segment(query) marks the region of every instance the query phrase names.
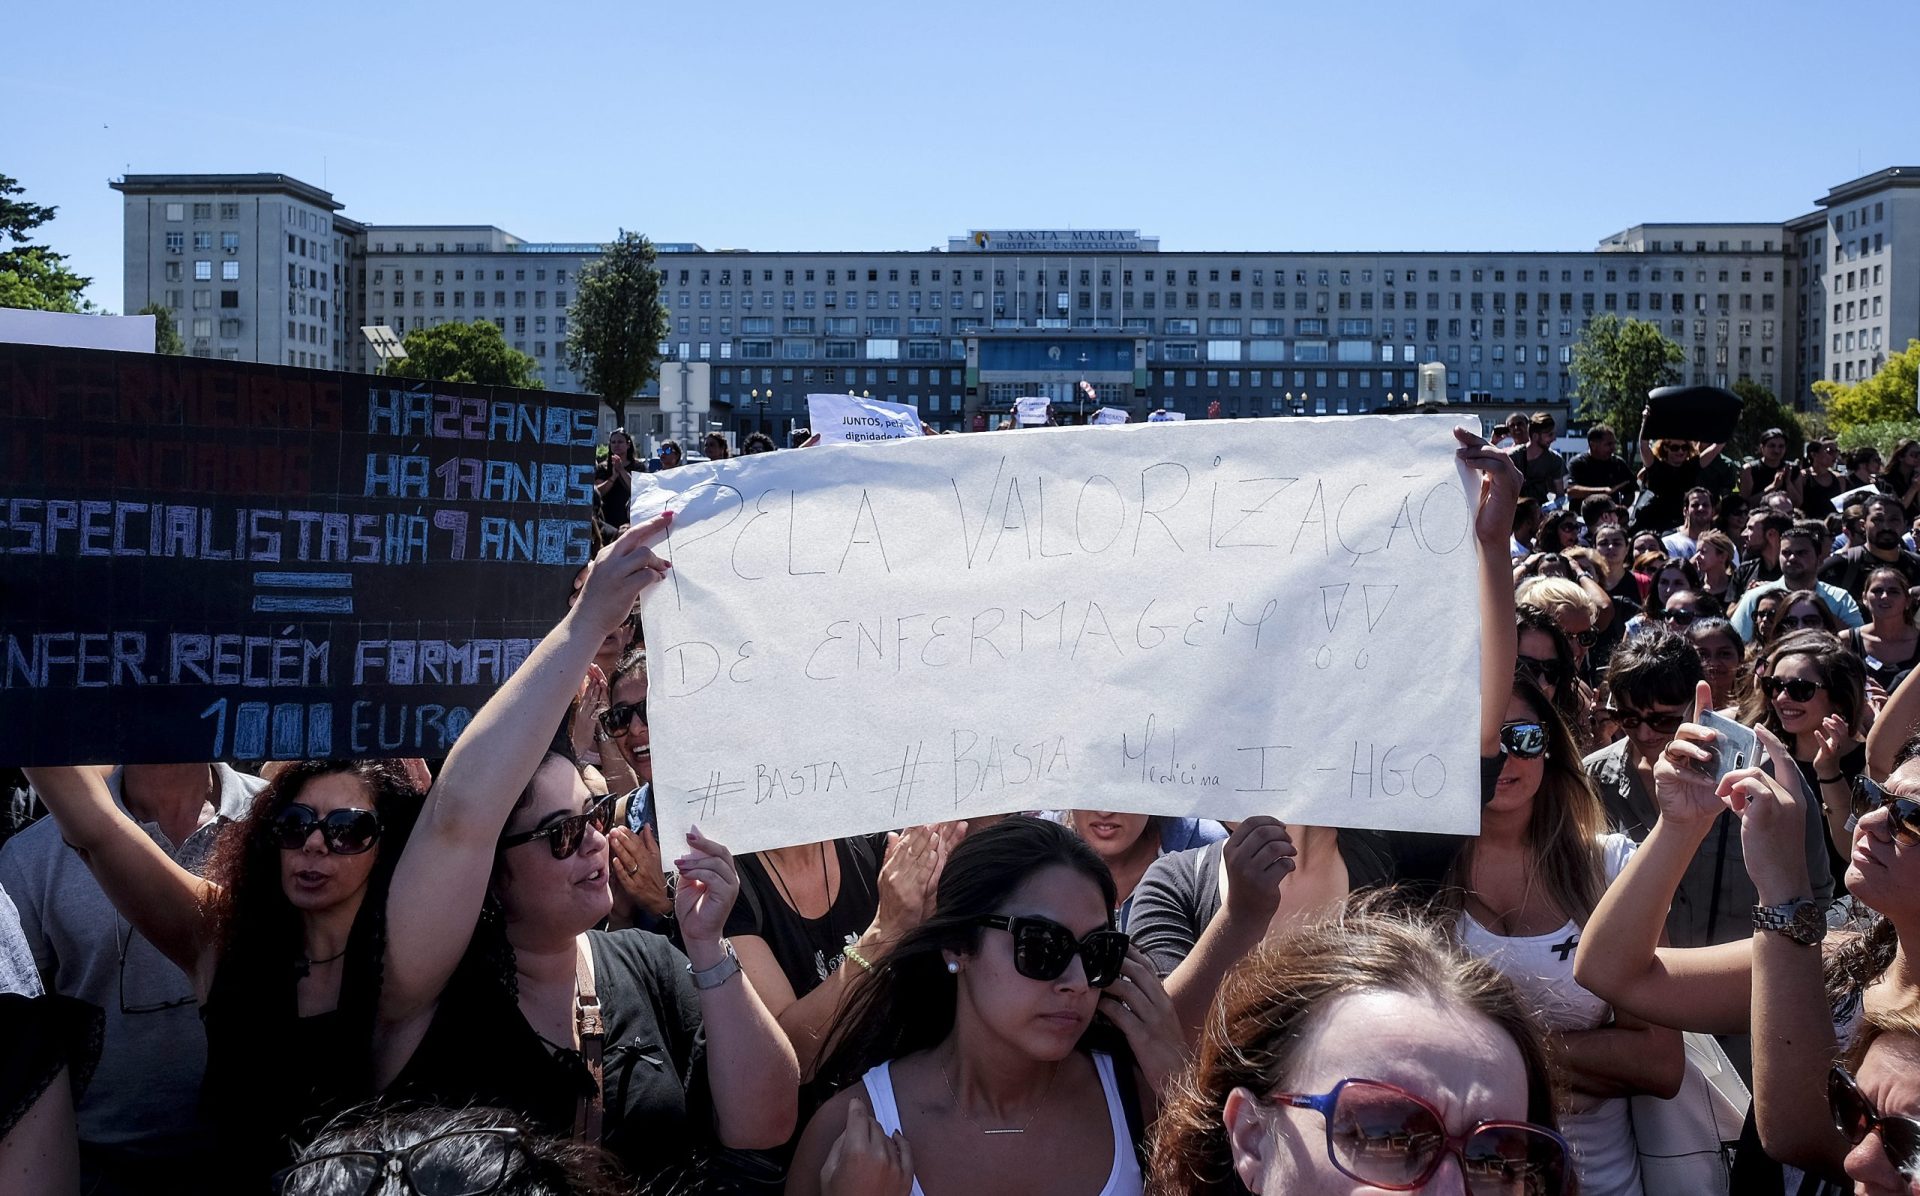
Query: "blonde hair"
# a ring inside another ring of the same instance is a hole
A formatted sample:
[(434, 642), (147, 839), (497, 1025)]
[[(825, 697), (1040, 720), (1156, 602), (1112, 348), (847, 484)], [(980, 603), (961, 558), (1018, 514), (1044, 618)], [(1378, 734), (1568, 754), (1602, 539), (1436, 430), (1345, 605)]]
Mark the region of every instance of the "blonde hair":
[(1557, 617), (1563, 611), (1570, 609), (1584, 612), (1590, 620), (1597, 618), (1598, 612), (1594, 602), (1579, 584), (1565, 579), (1535, 577), (1527, 580), (1516, 591), (1515, 602), (1536, 606)]

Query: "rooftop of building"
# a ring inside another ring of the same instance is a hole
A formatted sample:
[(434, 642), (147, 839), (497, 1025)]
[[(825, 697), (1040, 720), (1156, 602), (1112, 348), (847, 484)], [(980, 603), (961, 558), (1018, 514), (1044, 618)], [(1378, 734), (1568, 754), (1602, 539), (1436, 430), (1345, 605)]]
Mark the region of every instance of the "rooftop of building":
[(1831, 188), (1825, 196), (1814, 201), (1820, 207), (1829, 207), (1887, 187), (1920, 187), (1920, 166), (1895, 166), (1882, 169), (1839, 184)]
[(118, 180), (109, 180), (110, 187), (127, 194), (210, 194), (214, 195), (272, 193), (286, 194), (335, 212), (345, 207), (330, 192), (285, 174), (269, 173), (221, 174), (217, 173), (175, 174), (127, 174)]

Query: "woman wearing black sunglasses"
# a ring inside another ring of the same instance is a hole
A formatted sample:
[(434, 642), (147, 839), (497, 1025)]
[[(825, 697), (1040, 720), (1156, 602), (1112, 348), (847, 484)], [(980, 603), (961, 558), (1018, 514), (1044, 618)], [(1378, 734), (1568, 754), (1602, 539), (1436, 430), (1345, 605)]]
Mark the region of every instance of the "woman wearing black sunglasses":
[(1580, 1189), (1593, 1194), (1639, 1193), (1642, 1184), (1626, 1098), (1643, 1092), (1671, 1098), (1682, 1081), (1683, 1061), (1679, 1035), (1615, 1010), (1575, 981), (1570, 958), (1591, 910), (1633, 849), (1625, 835), (1608, 833), (1605, 810), (1587, 775), (1570, 732), (1538, 689), (1521, 677), (1513, 686), (1500, 738), (1507, 757), (1491, 796), (1483, 805), (1480, 835), (1462, 847), (1451, 867), (1443, 899), (1457, 909), (1459, 942), (1517, 982), (1543, 1012), (1570, 1086), (1561, 1129), (1575, 1146)]
[(1160, 1196), (1289, 1196), (1302, 1193), (1401, 1191), (1465, 1192), (1477, 1196), (1558, 1196), (1573, 1189), (1569, 1151), (1556, 1129), (1553, 1084), (1542, 1037), (1518, 990), (1494, 969), (1453, 949), (1443, 926), (1380, 912), (1373, 902), (1251, 956), (1227, 980), (1193, 1061), (1170, 1097), (1156, 1126), (1150, 1188)]
[[(1790, 634), (1774, 643), (1764, 658), (1764, 668), (1741, 714), (1741, 722), (1764, 725), (1786, 744), (1802, 778), (1810, 815), (1824, 813), (1824, 834), (1818, 818), (1809, 826), (1810, 843), (1826, 841), (1826, 868), (1814, 870), (1816, 885), (1838, 879), (1846, 869), (1844, 851), (1849, 838), (1848, 807), (1854, 779), (1866, 772), (1865, 736), (1868, 711), (1864, 663), (1830, 633), (1810, 630)], [(1834, 891), (1823, 887), (1822, 897)]]
[[(385, 896), (422, 802), (400, 762), (335, 760), (298, 762), (283, 769), (256, 798), (249, 816), (225, 826), (202, 879), (180, 867), (113, 801), (97, 771), (77, 767), (28, 770), (68, 841), (80, 850), (121, 915), (193, 979), (208, 1037), (203, 1102), (210, 1124), (221, 1127), (223, 1173), (209, 1187), (226, 1190), (258, 1188), (289, 1156), (294, 1135), (314, 1118), (372, 1094), (370, 1048), (386, 957)], [(306, 1061), (294, 1068), (261, 1048), (271, 1042), (302, 1042)]]
[[(1740, 769), (1715, 782), (1715, 732), (1691, 722), (1681, 728), (1655, 771), (1660, 819), (1590, 921), (1575, 964), (1578, 978), (1616, 1004), (1689, 1031), (1753, 1035), (1757, 1144), (1778, 1161), (1836, 1177), (1850, 1148), (1829, 1117), (1825, 1077), (1835, 1056), (1857, 1038), (1864, 1017), (1909, 1008), (1920, 995), (1920, 972), (1912, 953), (1920, 932), (1920, 743), (1905, 747), (1884, 789), (1863, 779), (1854, 792), (1847, 882), (1860, 915), (1830, 930), (1828, 909), (1810, 873), (1805, 845), (1810, 809), (1785, 746), (1765, 725), (1756, 728), (1770, 769)], [(1721, 811), (1730, 807), (1740, 819), (1744, 859), (1757, 893), (1754, 936), (1708, 948), (1667, 948), (1657, 942), (1678, 879)], [(1736, 1159), (1734, 1190), (1744, 1195), (1803, 1191), (1755, 1148)], [(1702, 685), (1696, 703), (1711, 700)]]
[[(1069, 1196), (1137, 1196), (1143, 1187), (1136, 1147), (1153, 1115), (1154, 1087), (1179, 1064), (1181, 1046), (1171, 1007), (1145, 961), (1111, 925), (1116, 891), (1104, 863), (1070, 830), (1018, 815), (971, 834), (956, 847), (941, 876), (934, 912), (856, 980), (829, 1033), (817, 1077), (841, 1090), (814, 1115), (801, 1140), (785, 1191), (791, 1196), (950, 1196), (999, 1190), (1044, 1191)], [(1097, 1012), (1109, 1023), (1093, 1034)]]
[(675, 909), (687, 954), (646, 930), (593, 931), (611, 909), (608, 839), (614, 803), (590, 793), (575, 762), (565, 754), (570, 701), (608, 630), (626, 617), (639, 593), (668, 568), (650, 549), (671, 523), (664, 515), (630, 529), (597, 557), (574, 606), (473, 721), (451, 754), (422, 814), (415, 842), (394, 878), (389, 964), (376, 1062), (391, 1095), (450, 1105), (489, 1104), (516, 1110), (545, 1131), (605, 1144), (641, 1180), (664, 1189), (682, 1183), (719, 1148), (771, 1148), (789, 1138), (797, 1118), (798, 1063), (778, 1027), (745, 979), (721, 932), (739, 881), (727, 849), (692, 831), (679, 859)]

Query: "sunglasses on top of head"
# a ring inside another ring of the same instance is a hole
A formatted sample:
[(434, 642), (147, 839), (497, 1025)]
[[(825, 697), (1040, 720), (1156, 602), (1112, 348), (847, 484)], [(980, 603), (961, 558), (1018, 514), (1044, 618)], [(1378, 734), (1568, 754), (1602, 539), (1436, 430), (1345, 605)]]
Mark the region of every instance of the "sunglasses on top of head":
[(1760, 678), (1761, 689), (1769, 699), (1774, 699), (1784, 694), (1789, 700), (1797, 702), (1808, 702), (1818, 692), (1827, 688), (1823, 683), (1805, 678), (1783, 678), (1775, 676), (1767, 676)]
[(1064, 975), (1076, 954), (1081, 958), (1088, 986), (1105, 989), (1120, 976), (1130, 939), (1124, 932), (1110, 929), (1095, 930), (1079, 940), (1065, 926), (1045, 918), (1029, 916), (985, 915), (977, 921), (981, 927), (1008, 931), (1013, 941), (1015, 971), (1026, 978), (1041, 981), (1053, 981)]
[(275, 815), (271, 827), (272, 838), (281, 850), (301, 850), (315, 831), (319, 831), (326, 849), (330, 854), (349, 855), (364, 853), (378, 841), (383, 827), (375, 811), (345, 807), (336, 809), (323, 816), (306, 804), (291, 804)]
[(1891, 794), (1862, 774), (1854, 779), (1851, 811), (1855, 822), (1877, 809), (1885, 808), (1889, 815), (1889, 827), (1894, 840), (1903, 846), (1913, 846), (1920, 843), (1920, 801), (1913, 798)]
[(1834, 1124), (1852, 1146), (1858, 1146), (1870, 1134), (1877, 1132), (1888, 1161), (1909, 1181), (1920, 1180), (1920, 1121), (1904, 1116), (1879, 1114), (1845, 1067), (1837, 1064), (1830, 1069), (1828, 1081), (1829, 1105)]
[(590, 826), (604, 835), (610, 830), (613, 821), (615, 796), (609, 795), (593, 802), (584, 812), (562, 818), (532, 830), (502, 837), (499, 842), (500, 849), (516, 847), (540, 839), (546, 839), (553, 858), (563, 860), (576, 854), (584, 841), (586, 830)]
[(1556, 1196), (1565, 1191), (1569, 1152), (1565, 1139), (1551, 1130), (1528, 1122), (1491, 1120), (1478, 1122), (1461, 1135), (1448, 1134), (1443, 1116), (1431, 1103), (1393, 1084), (1348, 1077), (1323, 1094), (1273, 1093), (1262, 1102), (1316, 1111), (1325, 1119), (1327, 1157), (1336, 1169), (1353, 1181), (1382, 1190), (1408, 1192), (1422, 1190), (1450, 1154), (1457, 1159), (1464, 1187), (1471, 1196)]

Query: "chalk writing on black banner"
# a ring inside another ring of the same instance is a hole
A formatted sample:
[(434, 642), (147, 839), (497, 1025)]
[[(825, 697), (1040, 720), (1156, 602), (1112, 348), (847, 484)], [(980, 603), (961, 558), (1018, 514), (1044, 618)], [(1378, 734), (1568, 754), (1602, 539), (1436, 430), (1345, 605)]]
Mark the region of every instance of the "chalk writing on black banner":
[(480, 704), (516, 669), (565, 608), (571, 577), (590, 556), (595, 401), (590, 397), (171, 357), (0, 344), (0, 762), (31, 764), (445, 754)]

